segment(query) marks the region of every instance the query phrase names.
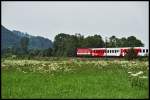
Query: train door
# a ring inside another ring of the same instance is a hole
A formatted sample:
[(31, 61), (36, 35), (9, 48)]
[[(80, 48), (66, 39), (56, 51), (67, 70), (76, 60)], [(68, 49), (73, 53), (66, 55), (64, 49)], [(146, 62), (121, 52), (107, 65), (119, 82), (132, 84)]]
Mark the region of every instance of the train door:
[(120, 56), (125, 56), (127, 52), (128, 49), (121, 49)]

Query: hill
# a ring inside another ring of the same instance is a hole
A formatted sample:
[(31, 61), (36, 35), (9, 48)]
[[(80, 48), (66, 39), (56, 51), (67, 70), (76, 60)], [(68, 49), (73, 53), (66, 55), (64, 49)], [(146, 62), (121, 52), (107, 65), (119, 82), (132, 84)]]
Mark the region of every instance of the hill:
[(46, 49), (50, 47), (52, 48), (53, 46), (52, 41), (46, 38), (39, 36), (34, 36), (27, 34), (29, 33), (25, 33), (15, 30), (11, 31), (3, 26), (1, 24), (1, 48), (4, 49), (14, 47), (20, 47), (20, 39), (23, 37), (28, 37), (29, 39), (29, 43), (28, 48), (31, 49)]

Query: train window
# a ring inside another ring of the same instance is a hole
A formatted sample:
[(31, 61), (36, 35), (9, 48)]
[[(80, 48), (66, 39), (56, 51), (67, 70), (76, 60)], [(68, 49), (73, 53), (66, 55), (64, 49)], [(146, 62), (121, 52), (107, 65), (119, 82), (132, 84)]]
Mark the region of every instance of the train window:
[(143, 53), (145, 53), (145, 49), (143, 49)]
[(111, 54), (111, 49), (110, 52)]
[(119, 52), (119, 50), (116, 51)]
[(139, 51), (141, 54), (141, 49)]
[(107, 53), (109, 53), (109, 50), (107, 50)]
[(112, 53), (114, 53), (114, 50), (112, 50)]
[(148, 49), (146, 49), (146, 53), (148, 53)]
[(116, 54), (116, 49), (115, 52)]

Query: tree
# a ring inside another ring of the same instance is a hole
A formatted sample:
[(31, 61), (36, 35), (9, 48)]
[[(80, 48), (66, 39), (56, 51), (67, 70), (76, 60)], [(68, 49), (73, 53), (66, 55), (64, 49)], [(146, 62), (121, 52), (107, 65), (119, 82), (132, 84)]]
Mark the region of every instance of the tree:
[(20, 45), (24, 54), (27, 54), (28, 50), (28, 48), (29, 38), (27, 37), (22, 37), (20, 41)]
[(124, 37), (120, 38), (120, 39), (115, 37), (114, 35), (109, 38), (109, 42), (107, 47), (141, 47), (142, 46), (143, 48), (144, 44), (142, 42), (135, 37), (133, 36), (128, 37), (127, 39)]
[(95, 35), (93, 36), (89, 36), (84, 39), (84, 44), (83, 42), (84, 47), (89, 48), (101, 48), (105, 46), (104, 41), (103, 41), (101, 36), (99, 35)]
[(76, 49), (78, 46), (78, 42), (79, 44), (77, 36), (73, 35), (70, 35), (70, 36), (66, 42), (65, 44), (67, 45), (65, 45), (66, 51), (66, 55), (70, 57), (76, 56)]
[(44, 56), (50, 57), (51, 55), (52, 57), (52, 48), (47, 48), (49, 49), (45, 49), (44, 52)]
[(29, 51), (28, 49), (28, 54), (31, 56), (38, 56), (40, 52), (40, 50), (38, 49), (30, 49)]
[(126, 38), (124, 37), (123, 36), (120, 40), (120, 46), (118, 47), (128, 47), (128, 42)]
[(137, 37), (131, 36), (127, 38), (129, 48), (130, 47), (141, 47), (142, 46), (143, 48), (144, 44), (139, 40), (135, 38)]
[(64, 56), (65, 54), (65, 49), (66, 43), (69, 37), (69, 35), (64, 33), (59, 33), (61, 34), (56, 35), (54, 41), (54, 55), (57, 56)]
[(114, 35), (109, 38), (109, 42), (108, 46), (111, 47), (116, 47), (116, 37)]
[(84, 47), (84, 36), (83, 36), (79, 33), (75, 33), (75, 36), (77, 40), (76, 41), (76, 46), (79, 47)]

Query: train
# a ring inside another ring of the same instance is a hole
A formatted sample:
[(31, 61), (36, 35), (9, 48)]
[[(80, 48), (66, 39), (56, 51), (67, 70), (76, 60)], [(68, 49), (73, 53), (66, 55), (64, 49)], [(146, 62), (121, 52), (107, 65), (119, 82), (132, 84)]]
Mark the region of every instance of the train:
[[(132, 47), (122, 47), (118, 48), (77, 48), (77, 56), (81, 56), (79, 57), (84, 56), (99, 57), (124, 57), (127, 53), (128, 50), (132, 48)], [(138, 57), (139, 56), (148, 56), (149, 54), (149, 49), (144, 47), (135, 47), (132, 49), (134, 49)]]

